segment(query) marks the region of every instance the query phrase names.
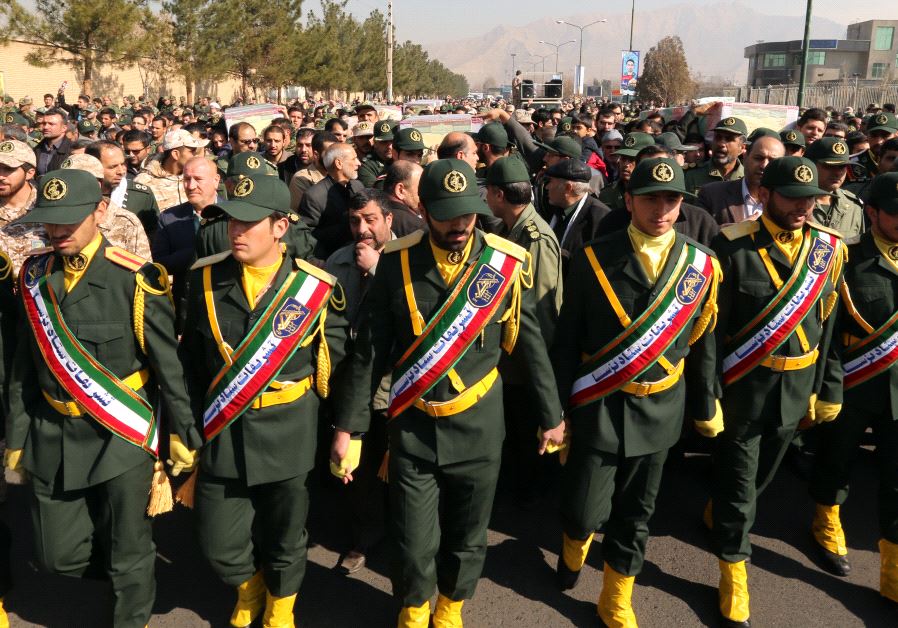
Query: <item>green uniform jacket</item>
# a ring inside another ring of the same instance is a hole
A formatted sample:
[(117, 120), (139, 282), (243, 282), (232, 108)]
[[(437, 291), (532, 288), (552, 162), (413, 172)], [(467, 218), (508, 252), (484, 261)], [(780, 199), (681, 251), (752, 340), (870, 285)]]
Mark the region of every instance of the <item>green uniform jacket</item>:
[(624, 197), (623, 182), (619, 180), (610, 185), (602, 189), (599, 195), (598, 199), (613, 210), (618, 209), (626, 210), (626, 207)]
[(845, 239), (859, 236), (864, 230), (864, 214), (862, 204), (859, 198), (853, 193), (840, 188), (835, 192), (830, 205), (823, 205), (817, 202), (813, 210), (813, 217), (816, 222), (839, 232)]
[(135, 183), (132, 179), (128, 179), (126, 195), (122, 207), (138, 216), (150, 241), (157, 230), (160, 211), (154, 195), (150, 188), (143, 184)]
[[(642, 398), (620, 391), (568, 413), (573, 438), (597, 450), (630, 457), (646, 455), (668, 449), (680, 438), (684, 413), (691, 419), (706, 420), (714, 416), (715, 402), (720, 395), (716, 380), (716, 356), (714, 335), (707, 332), (691, 348), (688, 342), (693, 325), (703, 311), (699, 306), (692, 320), (664, 354), (673, 365), (689, 356), (685, 377), (669, 389)], [(552, 361), (560, 395), (567, 401), (584, 355), (594, 355), (622, 332), (623, 327), (603, 291), (585, 253), (581, 249), (573, 258), (566, 279), (565, 296), (552, 353)], [(624, 310), (632, 320), (646, 310), (667, 283), (684, 245), (688, 243), (711, 255), (711, 250), (678, 233), (664, 268), (655, 284), (650, 283), (627, 235), (619, 232), (595, 240), (587, 245), (593, 250)], [(656, 363), (637, 379), (642, 383), (662, 380), (668, 373)], [(686, 408), (687, 381), (690, 394), (690, 407)]]
[[(11, 261), (4, 251), (0, 251), (0, 411), (5, 417), (9, 412), (7, 379), (10, 372), (15, 349), (18, 307), (14, 290), (14, 280)], [(5, 421), (0, 427), (0, 438), (5, 432)]]
[[(169, 295), (145, 292), (143, 326), (146, 354), (142, 351), (134, 332), (134, 297), (138, 274), (153, 288), (161, 288), (158, 266), (146, 264), (136, 272), (107, 260), (104, 253), (109, 244), (105, 239), (71, 293), (65, 294), (63, 264), (57, 255), (48, 281), (60, 301), (60, 308), (66, 324), (87, 352), (114, 375), (123, 378), (141, 369), (149, 369), (153, 375), (145, 387), (137, 392), (159, 409), (154, 389), (160, 388), (168, 430), (179, 435), (188, 446), (197, 447), (201, 442), (193, 424), (182, 366), (178, 358), (173, 309)], [(31, 473), (48, 483), (53, 483), (61, 469), (64, 490), (80, 489), (104, 482), (146, 461), (146, 452), (111, 433), (89, 416), (69, 418), (52, 409), (41, 394), (42, 389), (56, 400), (70, 400), (51, 372), (39, 350), (31, 328), (20, 309), (20, 342), (17, 348), (10, 383), (10, 414), (7, 420), (7, 442), (10, 449), (24, 448), (23, 465)]]
[(685, 181), (686, 189), (696, 195), (698, 191), (705, 184), (717, 181), (728, 181), (742, 179), (744, 176), (744, 169), (741, 161), (737, 160), (734, 169), (730, 172), (729, 176), (724, 176), (723, 172), (720, 168), (709, 161), (702, 165), (685, 171)]
[(387, 166), (377, 156), (371, 155), (363, 161), (358, 170), (358, 178), (365, 187), (369, 188), (373, 188), (378, 177), (385, 173)]
[[(842, 369), (837, 349), (831, 341), (835, 320), (834, 312), (824, 321), (822, 317), (824, 305), (835, 288), (830, 277), (817, 304), (801, 324), (805, 332), (811, 349), (818, 346), (820, 353), (816, 366), (780, 373), (763, 366), (758, 366), (724, 390), (726, 421), (750, 422), (771, 418), (761, 416), (765, 399), (772, 400), (779, 396), (780, 424), (786, 427), (795, 426), (807, 412), (810, 394), (817, 393), (820, 400), (836, 403), (842, 402)], [(791, 263), (775, 244), (771, 235), (759, 220), (741, 223), (725, 228), (712, 244), (719, 258), (724, 278), (718, 299), (719, 319), (716, 331), (720, 362), (727, 353), (726, 340), (740, 332), (773, 298), (777, 291), (757, 250), (765, 248), (782, 280), (786, 282), (792, 271)], [(801, 356), (804, 352), (794, 332), (774, 353), (786, 356)]]
[[(898, 311), (898, 270), (882, 256), (874, 241), (872, 233), (862, 234), (859, 240), (849, 246), (849, 260), (846, 266), (844, 277), (849, 288), (852, 301), (861, 317), (876, 330)], [(887, 371), (844, 392), (845, 403), (879, 414), (886, 408), (893, 420), (898, 420), (898, 365), (894, 364)], [(845, 307), (841, 307), (839, 313), (839, 330), (862, 339), (868, 334), (850, 315)]]
[[(313, 467), (317, 438), (319, 398), (313, 388), (293, 402), (259, 409), (249, 409), (203, 447), (201, 465), (204, 472), (221, 478), (244, 479), (248, 486), (279, 481), (307, 472)], [(202, 418), (205, 395), (213, 379), (224, 364), (213, 337), (204, 300), (202, 268), (197, 268), (191, 273), (185, 331), (181, 339), (180, 354), (184, 364), (197, 427), (202, 433)], [(254, 309), (250, 310), (241, 282), (242, 267), (234, 258), (229, 255), (212, 265), (212, 290), (222, 337), (235, 351), (267, 307), (295, 264), (290, 257), (280, 266), (271, 285)], [(346, 387), (349, 326), (341, 311), (336, 310), (330, 302), (328, 308), (325, 330), (331, 363), (330, 396), (333, 402), (335, 425), (348, 431), (366, 431), (368, 418), (367, 409), (352, 416), (345, 411), (358, 394), (367, 394), (368, 390), (354, 391)], [(285, 364), (277, 377), (278, 382), (298, 381), (314, 373), (320, 337), (308, 346), (297, 350)], [(339, 297), (343, 294), (338, 285), (335, 294)]]
[(874, 156), (872, 151), (868, 150), (860, 155), (857, 159), (857, 163), (862, 165), (865, 168), (868, 178), (874, 178), (879, 172), (878, 161)]
[[(215, 218), (202, 220), (196, 238), (196, 258), (200, 259), (230, 250), (230, 243), (227, 231), (227, 216), (223, 215)], [(282, 241), (287, 247), (286, 254), (290, 257), (305, 259), (310, 258), (317, 242), (309, 229), (302, 221), (291, 221), (288, 230)]]
[[(393, 450), (441, 465), (480, 459), (495, 459), (499, 457), (504, 436), (501, 376), (486, 394), (472, 407), (452, 416), (434, 419), (413, 406), (388, 422), (390, 445)], [(368, 293), (369, 329), (363, 328), (357, 344), (363, 347), (369, 345), (364, 335), (370, 332), (370, 344), (373, 348), (373, 377), (368, 380), (372, 391), (378, 387), (382, 377), (390, 372), (415, 339), (405, 294), (399, 252), (388, 245), (388, 251), (381, 256), (374, 284)], [(529, 290), (523, 292), (519, 334), (515, 350), (526, 359), (536, 402), (533, 412), (545, 430), (557, 426), (561, 418), (561, 410), (546, 348), (535, 313), (535, 304)], [(408, 246), (411, 279), (418, 308), (428, 323), (450, 293), (436, 265), (428, 238), (417, 232), (396, 242), (399, 246)], [(496, 323), (508, 308), (511, 297), (510, 290), (480, 339), (476, 340), (454, 367), (466, 387), (475, 384), (496, 367), (502, 354), (501, 343), (503, 326)], [(446, 401), (458, 395), (445, 376), (423, 398), (427, 401)], [(476, 229), (466, 268), (478, 260), (484, 245), (484, 234)], [(416, 237), (421, 240), (409, 246)]]

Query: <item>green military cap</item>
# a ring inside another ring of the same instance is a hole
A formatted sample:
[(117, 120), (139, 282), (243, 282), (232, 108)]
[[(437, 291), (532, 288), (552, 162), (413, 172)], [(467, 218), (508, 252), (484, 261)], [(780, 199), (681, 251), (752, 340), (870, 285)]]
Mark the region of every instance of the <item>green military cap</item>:
[(806, 158), (794, 156), (787, 156), (770, 161), (763, 173), (761, 183), (763, 187), (775, 191), (788, 198), (797, 198), (815, 196), (827, 196), (831, 194), (819, 187), (817, 168), (813, 162)]
[(420, 131), (415, 128), (405, 128), (397, 130), (393, 142), (393, 150), (416, 151), (420, 150), (422, 151), (426, 148), (423, 142), (423, 137)]
[(89, 134), (94, 132), (98, 130), (98, 125), (94, 122), (88, 119), (78, 122), (77, 127), (79, 134)]
[(133, 117), (131, 113), (123, 113), (118, 116), (118, 123), (121, 125), (130, 125), (133, 121)]
[(803, 134), (799, 131), (789, 129), (791, 130), (785, 130), (780, 132), (779, 136), (784, 145), (789, 145), (801, 147), (806, 147), (806, 140)]
[(739, 118), (730, 116), (722, 119), (720, 121), (711, 131), (719, 131), (731, 133), (744, 136), (748, 135), (747, 127), (744, 121)]
[(441, 105), (439, 109), (440, 113), (443, 114), (447, 113), (451, 110), (450, 109), (447, 105)]
[(277, 174), (277, 169), (271, 164), (265, 158), (262, 154), (255, 152), (243, 152), (232, 156), (228, 164), (226, 175), (228, 177), (242, 176), (246, 177), (256, 175), (272, 175)]
[[(891, 133), (898, 131), (898, 117), (893, 113), (883, 111), (878, 113), (874, 114), (868, 123), (868, 134), (877, 131), (883, 131)], [(869, 127), (872, 123), (873, 127)]]
[(563, 117), (560, 121), (558, 125), (558, 129), (557, 129), (559, 133), (567, 133), (571, 132), (572, 128), (572, 117)]
[(696, 150), (699, 148), (697, 145), (683, 144), (677, 134), (672, 132), (665, 132), (655, 137), (656, 144), (663, 146), (670, 150), (682, 152)]
[(508, 134), (502, 123), (494, 122), (483, 125), (479, 131), (474, 136), (475, 141), (497, 147), (503, 149), (507, 147), (509, 143)]
[(643, 195), (658, 192), (672, 192), (681, 194), (685, 196), (694, 196), (686, 190), (685, 177), (682, 167), (674, 159), (665, 157), (643, 159), (634, 169), (626, 190), (633, 195)]
[(486, 183), (489, 185), (503, 185), (513, 183), (525, 182), (529, 183), (530, 179), (529, 174), (525, 165), (522, 160), (514, 157), (503, 157), (496, 160), (488, 169), (486, 175)]
[(254, 174), (244, 178), (235, 186), (231, 199), (207, 207), (202, 214), (204, 218), (210, 218), (224, 213), (238, 220), (248, 222), (254, 222), (265, 218), (276, 212), (288, 218), (291, 213), (290, 207), (290, 192), (286, 184), (278, 178), (262, 174)]
[(655, 145), (655, 137), (651, 134), (640, 132), (630, 132), (624, 138), (622, 147), (616, 151), (616, 155), (632, 158), (635, 158), (642, 149), (646, 147)]
[(537, 141), (533, 142), (545, 150), (553, 153), (563, 155), (570, 158), (579, 158), (582, 152), (582, 147), (578, 141), (571, 137), (567, 136), (560, 136), (555, 138), (548, 144)]
[(4, 104), (9, 104), (14, 103), (14, 99), (10, 96), (8, 95), (4, 95), (3, 100)]
[(849, 165), (849, 152), (848, 145), (844, 139), (836, 137), (823, 137), (812, 143), (806, 150), (804, 156), (815, 163), (821, 163), (827, 165)]
[(870, 190), (867, 196), (867, 203), (873, 207), (891, 214), (898, 214), (898, 172), (888, 172), (876, 176), (872, 181)]
[(781, 134), (772, 129), (765, 127), (759, 127), (755, 129), (748, 135), (747, 142), (751, 143), (763, 137), (770, 137), (782, 140), (781, 139)]
[(444, 221), (473, 213), (492, 216), (491, 212), (481, 198), (477, 184), (474, 170), (468, 163), (453, 158), (435, 160), (425, 166), (419, 185), (419, 196), (428, 214), (437, 221)]
[(15, 222), (21, 223), (78, 224), (94, 211), (102, 199), (101, 189), (98, 180), (92, 174), (80, 169), (51, 170), (42, 177), (37, 196), (35, 207)]
[(30, 126), (31, 122), (28, 118), (17, 111), (12, 111), (6, 113), (4, 117), (4, 123), (9, 124), (13, 124), (21, 126)]
[(395, 123), (389, 120), (383, 120), (375, 123), (374, 128), (374, 141), (393, 141), (394, 137)]

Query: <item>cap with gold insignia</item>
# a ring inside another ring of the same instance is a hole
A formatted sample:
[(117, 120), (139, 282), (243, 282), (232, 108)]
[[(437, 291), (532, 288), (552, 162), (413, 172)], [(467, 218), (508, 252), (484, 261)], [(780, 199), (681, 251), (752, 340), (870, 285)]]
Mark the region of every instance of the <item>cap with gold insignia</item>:
[(766, 127), (758, 127), (751, 132), (747, 138), (747, 143), (752, 143), (764, 137), (770, 137), (782, 140), (780, 134), (774, 130)]
[(77, 169), (67, 169), (47, 172), (41, 179), (34, 208), (15, 221), (19, 223), (41, 223), (66, 225), (79, 223), (94, 211), (102, 198), (100, 185), (96, 177), (85, 171)]
[(423, 141), (423, 137), (419, 129), (413, 128), (403, 128), (396, 131), (393, 143), (394, 150), (413, 151), (422, 151), (426, 148)]
[(85, 135), (93, 133), (98, 130), (98, 125), (94, 122), (88, 119), (85, 119), (78, 122), (77, 127), (79, 134), (83, 134)]
[(570, 133), (572, 129), (572, 117), (563, 117), (558, 124), (557, 132), (560, 134), (566, 133)]
[(831, 194), (819, 187), (817, 168), (813, 162), (806, 158), (794, 156), (787, 156), (770, 161), (763, 173), (761, 182), (762, 186), (789, 198), (797, 198), (815, 196), (827, 196)]
[(373, 124), (367, 121), (361, 121), (356, 124), (353, 130), (353, 137), (369, 137), (374, 135), (374, 131)]
[(375, 123), (374, 128), (374, 141), (393, 141), (394, 137), (395, 123), (388, 120), (383, 120)]
[(524, 162), (516, 157), (503, 157), (496, 160), (488, 169), (486, 175), (486, 181), (487, 185), (503, 185), (512, 183), (529, 182), (530, 178)]
[(779, 136), (784, 145), (800, 147), (806, 147), (806, 140), (804, 135), (800, 131), (789, 129), (780, 132)]
[(7, 124), (13, 124), (21, 126), (30, 126), (31, 122), (28, 118), (17, 111), (11, 111), (6, 113), (4, 117), (4, 122)]
[(623, 140), (622, 147), (616, 151), (615, 155), (632, 158), (635, 158), (642, 149), (646, 147), (655, 145), (655, 137), (651, 134), (640, 132), (631, 132), (626, 135)]
[(898, 117), (893, 113), (883, 111), (873, 115), (868, 124), (868, 133), (878, 132), (879, 131), (891, 133), (898, 131)]
[(253, 222), (266, 218), (275, 212), (288, 216), (291, 212), (290, 207), (290, 196), (289, 189), (285, 183), (278, 178), (262, 174), (253, 174), (242, 179), (237, 183), (229, 200), (206, 207), (201, 214), (205, 218), (211, 218), (224, 213), (240, 221)]
[(545, 150), (551, 153), (562, 155), (569, 158), (579, 158), (582, 153), (582, 146), (579, 141), (569, 136), (559, 136), (554, 138), (551, 142), (547, 144), (534, 140), (534, 143)]
[(17, 168), (27, 164), (32, 167), (36, 167), (36, 157), (34, 152), (26, 143), (16, 140), (7, 140), (0, 143), (0, 164), (13, 168)]
[(847, 143), (844, 139), (836, 137), (823, 137), (812, 143), (806, 150), (804, 156), (815, 163), (821, 163), (827, 165), (848, 165), (850, 161), (850, 157)]
[(666, 157), (644, 159), (637, 165), (632, 174), (626, 190), (633, 195), (644, 195), (659, 192), (672, 192), (681, 194), (685, 196), (694, 196), (686, 190), (685, 177), (683, 170), (676, 160)]
[(498, 122), (492, 122), (482, 126), (480, 130), (474, 134), (473, 139), (477, 142), (494, 146), (503, 150), (508, 146), (509, 140), (507, 132), (504, 126)]
[(75, 169), (87, 172), (97, 179), (104, 179), (104, 170), (101, 161), (95, 157), (85, 154), (74, 154), (65, 159), (59, 167), (64, 170)]
[(866, 200), (867, 204), (877, 209), (884, 211), (889, 214), (898, 214), (898, 172), (888, 172), (876, 176), (873, 180), (868, 194)]
[(743, 136), (747, 136), (748, 132), (746, 124), (742, 119), (730, 116), (721, 119), (719, 123), (711, 130), (715, 132), (721, 131)]
[(226, 177), (261, 175), (276, 175), (277, 171), (276, 167), (266, 160), (262, 154), (255, 152), (243, 152), (232, 156), (228, 163)]
[(419, 196), (429, 216), (438, 221), (444, 221), (470, 214), (493, 215), (480, 196), (473, 168), (466, 162), (452, 158), (435, 160), (425, 166), (419, 185)]

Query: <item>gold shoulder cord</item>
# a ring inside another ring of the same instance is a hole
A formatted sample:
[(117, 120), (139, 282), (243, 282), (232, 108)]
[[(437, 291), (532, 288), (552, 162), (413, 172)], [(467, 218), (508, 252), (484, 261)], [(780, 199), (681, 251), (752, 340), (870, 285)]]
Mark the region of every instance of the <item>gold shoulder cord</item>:
[(716, 326), (717, 320), (718, 308), (717, 299), (719, 286), (723, 279), (723, 274), (718, 260), (714, 257), (710, 257), (712, 265), (713, 274), (707, 297), (700, 316), (694, 325), (689, 340), (690, 346), (699, 340), (705, 333), (709, 334), (713, 332)]
[(0, 251), (0, 281), (6, 280), (10, 276), (12, 269), (12, 264), (10, 259), (6, 253)]
[[(834, 290), (827, 297), (826, 301), (821, 303), (821, 322), (826, 321), (833, 311), (838, 301), (839, 295), (839, 282), (844, 264), (847, 262), (848, 254), (847, 246), (841, 241), (839, 243), (839, 252), (838, 257), (834, 260), (832, 270), (830, 275)], [(844, 279), (840, 282), (844, 285)]]
[(157, 288), (149, 284), (145, 277), (138, 270), (135, 274), (136, 285), (134, 294), (133, 305), (133, 324), (135, 336), (141, 350), (145, 355), (147, 354), (145, 342), (144, 322), (145, 302), (145, 293), (149, 293), (158, 296), (167, 295), (170, 303), (174, 308), (173, 298), (170, 291), (170, 285), (168, 282), (167, 270), (160, 264), (154, 264), (159, 270), (160, 274), (159, 278), (162, 288)]

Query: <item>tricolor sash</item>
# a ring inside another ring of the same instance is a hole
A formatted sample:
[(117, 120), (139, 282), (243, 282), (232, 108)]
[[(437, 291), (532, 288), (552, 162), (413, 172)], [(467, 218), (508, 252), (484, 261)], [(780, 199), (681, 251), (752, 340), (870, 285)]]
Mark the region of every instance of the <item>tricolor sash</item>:
[[(269, 386), (309, 334), (325, 307), (333, 291), (333, 284), (328, 281), (324, 273), (317, 275), (300, 269), (291, 271), (260, 318), (237, 347), (212, 381), (204, 401), (203, 421), (204, 435), (208, 442), (244, 413)], [(209, 311), (210, 322), (215, 320), (214, 311)], [(211, 267), (205, 267), (204, 272), (211, 273)], [(207, 306), (213, 303), (211, 299), (207, 299)]]
[(838, 237), (812, 227), (804, 233), (804, 240), (792, 274), (764, 309), (728, 342), (727, 348), (728, 352), (723, 361), (723, 384), (729, 385), (737, 381), (757, 366), (785, 342), (812, 310), (822, 294), (835, 259), (840, 254)]
[(26, 260), (20, 276), (20, 287), (27, 318), (45, 362), (60, 385), (90, 416), (115, 435), (155, 456), (158, 456), (158, 434), (153, 410), (149, 403), (108, 370), (87, 352), (65, 323), (54, 292), (48, 282), (54, 258), (49, 254)]
[(898, 312), (891, 317), (881, 326), (863, 339), (846, 347), (843, 357), (843, 366), (844, 372), (843, 385), (846, 390), (865, 382), (889, 369), (898, 359)]
[(396, 417), (430, 390), (456, 365), (493, 317), (520, 272), (522, 261), (485, 243), (480, 257), (457, 282), (450, 295), (399, 361), (394, 372), (398, 373), (391, 388), (388, 415), (391, 419)]
[(658, 361), (686, 328), (700, 306), (712, 283), (717, 280), (711, 256), (690, 244), (685, 243), (666, 284), (648, 308), (607, 345), (584, 361), (572, 386), (568, 407), (574, 409), (587, 405), (613, 393), (642, 374)]

